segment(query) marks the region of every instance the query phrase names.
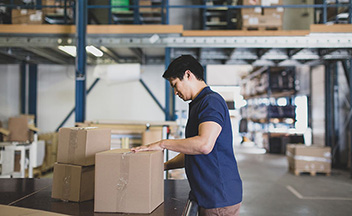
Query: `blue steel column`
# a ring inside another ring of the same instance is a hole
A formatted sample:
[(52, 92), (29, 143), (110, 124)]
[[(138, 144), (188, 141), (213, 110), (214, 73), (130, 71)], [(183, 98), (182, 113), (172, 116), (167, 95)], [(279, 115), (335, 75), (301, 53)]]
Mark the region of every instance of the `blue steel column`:
[[(165, 84), (165, 120), (175, 120), (175, 96), (171, 87), (168, 81), (166, 79)], [(165, 50), (165, 66), (166, 70), (167, 68), (171, 62), (171, 49), (170, 47), (166, 47)], [(166, 10), (164, 22), (163, 24), (169, 24), (169, 1), (167, 0), (165, 0), (165, 6)]]
[(86, 77), (86, 38), (87, 16), (87, 0), (80, 0), (76, 2), (76, 37), (77, 45), (76, 43), (77, 48), (76, 65), (76, 93), (75, 102), (76, 106), (75, 111), (75, 122), (84, 122), (86, 113)]
[(28, 114), (31, 114), (35, 116), (35, 122), (36, 124), (37, 116), (37, 71), (38, 67), (37, 64), (30, 64), (29, 67), (29, 73), (28, 92)]
[[(175, 96), (168, 80), (165, 80), (165, 120), (175, 120)], [(165, 68), (167, 69), (171, 61), (171, 48), (165, 48)]]
[(26, 64), (25, 62), (21, 62), (20, 66), (21, 82), (21, 88), (20, 92), (21, 98), (21, 113), (26, 113), (26, 91), (27, 87), (26, 80), (27, 75), (26, 74)]
[(323, 7), (324, 5), (323, 10), (323, 23), (326, 23), (327, 21), (327, 4), (326, 0), (323, 1)]
[[(348, 23), (351, 24), (352, 22), (352, 0), (350, 0), (349, 3), (349, 12)], [(351, 169), (352, 171), (352, 168)]]

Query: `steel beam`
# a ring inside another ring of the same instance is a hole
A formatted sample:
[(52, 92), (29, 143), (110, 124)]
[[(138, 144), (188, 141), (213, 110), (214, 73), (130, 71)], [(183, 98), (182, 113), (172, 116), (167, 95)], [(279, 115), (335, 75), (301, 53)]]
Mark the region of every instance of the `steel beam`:
[(26, 47), (24, 49), (37, 55), (47, 59), (52, 62), (58, 64), (68, 64), (70, 63), (69, 58), (65, 58), (61, 55), (57, 53), (57, 51), (52, 50), (51, 52), (44, 49), (44, 48)]
[(35, 116), (35, 122), (36, 124), (37, 116), (37, 80), (38, 68), (37, 64), (29, 64), (28, 69), (28, 114), (31, 114)]
[(148, 87), (145, 82), (141, 79), (139, 80), (140, 82), (150, 95), (152, 98), (156, 103), (163, 112), (164, 110), (164, 109), (159, 101)]
[(86, 115), (86, 70), (87, 56), (85, 46), (86, 48), (86, 38), (87, 16), (87, 0), (82, 0), (80, 1), (76, 1), (76, 42), (77, 42), (76, 46), (77, 50), (76, 63), (76, 74), (75, 105), (76, 103), (75, 110), (75, 122), (84, 122)]

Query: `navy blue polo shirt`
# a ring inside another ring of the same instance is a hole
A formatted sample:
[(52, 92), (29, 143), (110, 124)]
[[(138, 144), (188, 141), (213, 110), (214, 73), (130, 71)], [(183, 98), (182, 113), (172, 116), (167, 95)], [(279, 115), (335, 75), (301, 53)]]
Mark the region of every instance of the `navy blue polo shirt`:
[(233, 150), (233, 144), (232, 131), (228, 108), (223, 98), (217, 93), (212, 91), (209, 87), (205, 87), (192, 102), (189, 103), (189, 116), (186, 128), (186, 138), (193, 137), (198, 135), (198, 128), (201, 123), (210, 121), (218, 123), (222, 128), (212, 151), (207, 155), (185, 155), (185, 166), (186, 172), (191, 189), (190, 195), (190, 199), (198, 202), (199, 206), (207, 209), (212, 208), (217, 208), (239, 204), (242, 200), (242, 184)]

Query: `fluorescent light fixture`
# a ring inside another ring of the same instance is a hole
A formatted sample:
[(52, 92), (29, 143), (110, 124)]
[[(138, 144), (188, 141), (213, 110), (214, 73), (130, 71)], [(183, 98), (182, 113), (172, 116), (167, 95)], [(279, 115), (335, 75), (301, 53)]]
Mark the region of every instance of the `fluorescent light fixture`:
[(74, 46), (58, 46), (59, 49), (65, 52), (74, 57), (76, 57), (76, 47)]
[[(59, 49), (65, 52), (74, 57), (76, 57), (76, 46), (58, 46)], [(91, 45), (90, 46), (86, 46), (86, 51), (92, 54), (97, 57), (101, 57), (103, 56), (103, 52), (97, 48)]]
[(86, 51), (91, 53), (92, 54), (97, 57), (101, 57), (103, 56), (103, 52), (97, 48), (91, 45), (90, 46), (86, 46)]

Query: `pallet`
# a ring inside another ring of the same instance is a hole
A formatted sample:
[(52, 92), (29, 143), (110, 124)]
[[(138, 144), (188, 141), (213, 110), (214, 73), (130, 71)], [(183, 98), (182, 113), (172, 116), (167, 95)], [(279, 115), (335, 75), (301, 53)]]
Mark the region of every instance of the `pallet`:
[(246, 26), (241, 28), (243, 29), (241, 30), (252, 31), (277, 31), (282, 30), (282, 27), (280, 26)]
[(317, 171), (312, 171), (302, 170), (294, 169), (296, 170), (291, 169), (289, 170), (297, 176), (300, 176), (302, 174), (307, 174), (311, 176), (316, 176), (318, 174), (322, 174), (328, 176), (332, 175), (331, 174), (331, 172)]

